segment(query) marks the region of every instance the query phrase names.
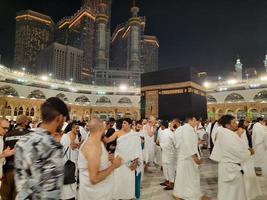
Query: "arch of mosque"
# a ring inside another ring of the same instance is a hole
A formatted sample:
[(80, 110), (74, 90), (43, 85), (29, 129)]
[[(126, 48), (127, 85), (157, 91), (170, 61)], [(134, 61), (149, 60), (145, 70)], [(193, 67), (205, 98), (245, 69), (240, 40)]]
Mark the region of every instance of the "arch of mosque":
[(63, 91), (56, 89), (36, 87), (11, 83), (0, 82), (0, 96), (10, 96), (23, 98), (36, 99), (45, 99), (51, 97), (57, 96), (67, 102), (72, 103), (88, 103), (92, 105), (107, 105), (107, 104), (115, 106), (127, 106), (132, 105), (130, 106), (138, 107), (140, 99), (139, 89), (134, 89), (124, 92), (123, 91), (119, 92), (119, 88), (95, 86), (94, 90), (90, 91)]
[(230, 91), (220, 92), (208, 93), (207, 97), (208, 109), (208, 113), (210, 118), (214, 119), (218, 119), (224, 114), (231, 114), (240, 119), (246, 117), (253, 119), (255, 119), (260, 116), (266, 118), (267, 118), (267, 89), (248, 89), (250, 90)]
[(229, 103), (236, 102), (264, 102), (266, 101), (267, 103), (267, 89), (260, 88), (258, 89), (250, 89), (240, 90), (228, 91), (212, 92), (208, 92), (207, 95), (207, 101), (208, 103), (212, 103), (216, 102), (218, 103), (231, 102)]
[[(1, 115), (14, 120), (18, 114), (25, 114), (34, 118), (40, 118), (40, 106), (44, 99), (54, 96), (56, 96), (60, 98), (68, 104), (71, 110), (70, 113), (71, 119), (84, 120), (89, 119), (94, 116), (97, 116), (103, 119), (110, 117), (118, 118), (126, 116), (136, 119), (140, 118), (140, 97), (137, 92), (136, 95), (117, 95), (109, 93), (106, 95), (105, 93), (95, 94), (87, 94), (76, 92), (64, 91), (60, 91), (53, 89), (41, 88), (23, 85), (1, 82), (0, 85), (0, 101)], [(239, 119), (248, 116), (252, 119), (254, 119), (260, 116), (267, 118), (267, 90), (263, 89), (252, 89), (254, 90), (231, 91), (207, 93), (208, 111), (209, 118), (217, 119), (224, 114), (231, 114), (235, 116)], [(99, 90), (103, 90), (100, 86)], [(118, 87), (113, 90), (118, 90)]]
[[(95, 106), (83, 104), (68, 104), (70, 111), (70, 118), (73, 120), (87, 120), (93, 117), (98, 117), (105, 120), (109, 117), (114, 117), (115, 119), (123, 117), (129, 117), (133, 119), (139, 119), (140, 117), (139, 107), (131, 107), (107, 106)], [(42, 99), (32, 99), (16, 97), (6, 96), (4, 97), (0, 97), (0, 108), (1, 112), (0, 115), (9, 119), (16, 119), (17, 116), (23, 114), (31, 117), (34, 119), (40, 119), (40, 108), (41, 104), (46, 100)]]
[(60, 91), (55, 89), (36, 87), (26, 85), (2, 82), (0, 82), (0, 107), (1, 111), (0, 115), (10, 119), (15, 119), (19, 114), (24, 114), (33, 118), (38, 119), (40, 118), (40, 106), (47, 98), (56, 96), (63, 100), (69, 106), (71, 119), (76, 120), (88, 120), (94, 116), (99, 117), (102, 119), (106, 119), (110, 117), (118, 118), (125, 117), (129, 117), (133, 119), (139, 119), (140, 115), (139, 106), (140, 96), (137, 89), (130, 89), (126, 92), (121, 91), (117, 88), (96, 87), (95, 90), (102, 91), (98, 93), (97, 91), (88, 92)]

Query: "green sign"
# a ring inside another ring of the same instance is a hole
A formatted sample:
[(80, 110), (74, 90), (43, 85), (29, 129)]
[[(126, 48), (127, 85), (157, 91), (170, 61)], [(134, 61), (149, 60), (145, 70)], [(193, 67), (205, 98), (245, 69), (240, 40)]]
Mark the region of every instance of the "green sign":
[(253, 112), (247, 112), (246, 114), (248, 118), (253, 119), (254, 115), (253, 117)]
[(213, 119), (215, 116), (214, 112), (210, 111), (208, 113), (208, 117)]

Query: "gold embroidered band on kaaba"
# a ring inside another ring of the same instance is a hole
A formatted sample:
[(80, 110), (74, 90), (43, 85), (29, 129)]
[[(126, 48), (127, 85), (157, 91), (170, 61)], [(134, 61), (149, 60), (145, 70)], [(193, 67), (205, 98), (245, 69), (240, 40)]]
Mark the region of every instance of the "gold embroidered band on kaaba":
[(158, 91), (158, 94), (161, 95), (179, 94), (186, 93), (192, 93), (204, 96), (206, 95), (204, 87), (201, 86), (191, 81), (187, 81), (187, 82), (174, 83), (168, 84), (155, 85), (142, 87), (141, 89), (141, 93), (143, 97), (148, 91)]

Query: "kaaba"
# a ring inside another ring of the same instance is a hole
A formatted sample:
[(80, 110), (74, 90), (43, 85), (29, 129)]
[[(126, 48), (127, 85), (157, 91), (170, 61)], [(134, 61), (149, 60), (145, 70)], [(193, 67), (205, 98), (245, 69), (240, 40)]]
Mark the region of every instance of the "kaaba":
[(141, 114), (142, 118), (146, 118), (150, 116), (154, 116), (161, 119), (170, 120), (174, 118), (184, 119), (189, 116), (194, 116), (198, 118), (207, 119), (207, 105), (205, 88), (203, 87), (200, 79), (196, 70), (192, 68), (173, 68), (169, 69), (152, 72), (141, 74)]

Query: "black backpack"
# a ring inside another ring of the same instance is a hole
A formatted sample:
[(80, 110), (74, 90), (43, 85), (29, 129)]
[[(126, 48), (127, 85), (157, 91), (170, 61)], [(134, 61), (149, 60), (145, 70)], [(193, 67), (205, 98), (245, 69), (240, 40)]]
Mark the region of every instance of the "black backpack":
[(64, 157), (65, 156), (65, 154), (68, 159), (66, 163), (64, 165), (64, 185), (72, 184), (76, 182), (75, 174), (76, 170), (76, 166), (75, 163), (70, 160), (71, 151), (68, 152), (70, 152), (69, 155), (69, 159), (66, 154), (69, 149), (69, 146), (64, 153)]

